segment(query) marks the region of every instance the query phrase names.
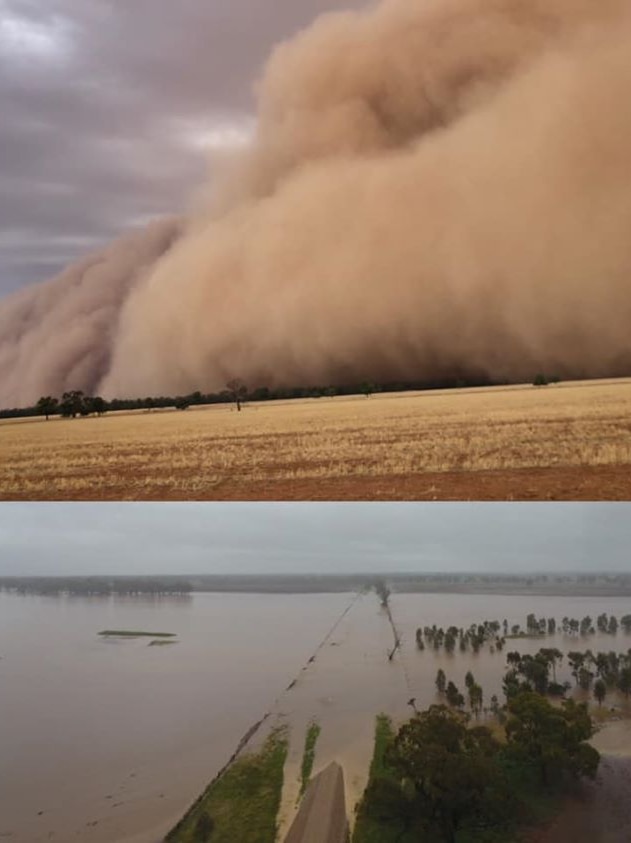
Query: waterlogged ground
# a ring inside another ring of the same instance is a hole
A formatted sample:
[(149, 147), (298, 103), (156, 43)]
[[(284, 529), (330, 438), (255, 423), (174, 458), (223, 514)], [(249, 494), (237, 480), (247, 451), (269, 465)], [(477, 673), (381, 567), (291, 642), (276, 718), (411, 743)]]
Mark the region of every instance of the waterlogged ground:
[[(462, 688), (466, 671), (471, 670), (484, 691), (486, 705), (493, 693), (500, 694), (506, 651), (534, 652), (543, 645), (561, 649), (628, 650), (631, 636), (594, 635), (584, 640), (563, 636), (508, 641), (505, 653), (447, 654), (417, 650), (414, 634), (419, 625), (465, 626), (488, 619), (524, 624), (526, 615), (581, 617), (605, 612), (619, 616), (630, 612), (630, 599), (465, 595), (394, 595), (391, 600), (393, 618), (403, 646), (391, 662), (393, 630), (375, 595), (264, 595), (194, 594), (190, 598), (157, 600), (18, 597), (0, 595), (0, 685), (3, 713), (0, 725), (0, 839), (37, 843), (44, 840), (146, 843), (159, 841), (230, 757), (253, 723), (268, 715), (243, 750), (256, 749), (276, 724), (289, 725), (290, 743), (280, 816), (281, 828), (285, 831), (295, 813), (305, 732), (312, 719), (321, 724), (312, 773), (336, 759), (343, 765), (349, 815), (365, 787), (372, 749), (375, 715), (383, 711), (399, 722), (411, 714), (410, 698), (421, 707), (436, 701), (434, 679), (439, 666)], [(151, 648), (143, 639), (104, 641), (96, 634), (103, 629), (147, 629), (177, 633), (177, 645)], [(626, 721), (608, 725), (596, 738), (600, 751), (631, 755), (631, 731)], [(566, 667), (559, 669), (559, 680), (570, 678)]]

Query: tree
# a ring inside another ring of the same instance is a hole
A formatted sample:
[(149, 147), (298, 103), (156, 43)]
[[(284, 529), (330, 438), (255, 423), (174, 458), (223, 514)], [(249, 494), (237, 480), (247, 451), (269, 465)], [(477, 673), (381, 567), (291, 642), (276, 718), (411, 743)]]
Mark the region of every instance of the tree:
[(465, 686), (469, 689), (475, 684), (475, 680), (473, 675), (471, 671), (467, 671), (466, 675), (465, 676)]
[(375, 389), (374, 384), (367, 382), (363, 382), (360, 387), (360, 391), (368, 398), (374, 393)]
[(548, 379), (545, 374), (541, 373), (537, 373), (533, 380), (533, 386), (543, 386), (548, 385)]
[(556, 682), (556, 671), (557, 661), (560, 665), (563, 659), (563, 654), (558, 648), (540, 648), (538, 655), (539, 655), (546, 659), (549, 665), (552, 669), (554, 682)]
[(450, 706), (457, 708), (463, 708), (465, 703), (464, 697), (458, 690), (455, 684), (451, 681), (449, 681), (446, 688), (446, 698)]
[(548, 676), (550, 664), (547, 658), (539, 653), (533, 657), (529, 655), (524, 655), (518, 667), (516, 668), (517, 672), (521, 673), (530, 684), (538, 693), (543, 694), (547, 693), (549, 679)]
[(443, 705), (433, 705), (426, 711), (419, 713), (399, 730), (389, 755), (389, 761), (405, 781), (410, 783), (417, 815), (430, 820), (441, 832), (443, 840), (453, 843), (459, 830), (468, 822), (483, 816), (490, 825), (496, 824), (500, 814), (510, 810), (511, 797), (509, 788), (503, 780), (497, 760), (500, 746), (485, 727), (468, 728), (466, 715), (452, 710)]
[(65, 417), (70, 417), (74, 418), (81, 413), (84, 407), (84, 394), (81, 390), (64, 391), (59, 407), (61, 414)]
[(87, 416), (93, 413), (101, 415), (108, 411), (108, 407), (107, 403), (101, 396), (83, 396), (79, 413), (83, 416)]
[(563, 775), (595, 777), (600, 756), (586, 741), (593, 735), (594, 728), (585, 703), (577, 704), (572, 700), (565, 700), (560, 708), (553, 706), (545, 697), (533, 692), (522, 692), (510, 699), (508, 704), (510, 716), (506, 728), (508, 744), (517, 757), (527, 760), (538, 770), (541, 782), (544, 786)]
[(585, 616), (580, 623), (580, 635), (587, 635), (593, 633), (592, 620), (590, 616)]
[(57, 398), (50, 396), (44, 396), (39, 398), (36, 405), (40, 413), (46, 417), (46, 420), (49, 420), (49, 416), (55, 413), (59, 406), (59, 402)]
[(507, 653), (506, 659), (508, 664), (514, 666), (518, 666), (521, 662), (521, 658), (522, 660), (521, 654), (517, 651), (512, 651)]
[(435, 681), (436, 686), (439, 694), (445, 693), (446, 681), (446, 675), (442, 669), (438, 669)]
[(385, 581), (381, 580), (377, 580), (374, 584), (375, 590), (380, 599), (381, 606), (384, 608), (387, 608), (391, 592)]
[(469, 701), (471, 709), (475, 715), (476, 719), (479, 717), (483, 702), (483, 690), (481, 686), (474, 682), (471, 686), (468, 687), (468, 691)]
[(585, 659), (585, 655), (578, 651), (570, 651), (567, 655), (569, 665), (570, 665), (572, 674), (577, 685), (579, 682), (579, 670), (583, 667)]
[(108, 408), (107, 402), (100, 396), (95, 396), (91, 398), (91, 405), (93, 412), (100, 416), (106, 413)]
[(600, 707), (606, 696), (607, 692), (607, 688), (605, 682), (601, 679), (597, 679), (594, 684), (593, 691), (594, 696), (598, 702)]
[(236, 406), (237, 411), (241, 411), (241, 406), (247, 395), (247, 387), (240, 379), (234, 378), (227, 382), (226, 387), (227, 393)]
[(175, 409), (183, 411), (189, 408), (190, 404), (188, 397), (184, 396), (178, 396), (174, 402)]
[(628, 698), (631, 693), (631, 667), (626, 667), (621, 670), (619, 674), (618, 681), (618, 689)]

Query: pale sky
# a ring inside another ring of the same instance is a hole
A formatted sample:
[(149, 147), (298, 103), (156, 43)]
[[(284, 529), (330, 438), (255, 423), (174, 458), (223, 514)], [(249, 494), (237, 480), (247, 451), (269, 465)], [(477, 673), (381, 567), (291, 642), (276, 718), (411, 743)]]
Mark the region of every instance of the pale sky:
[(7, 503), (0, 505), (0, 575), (244, 573), (302, 573), (482, 571), (491, 573), (585, 571), (631, 571), (631, 504), (601, 503), (229, 503)]
[(253, 132), (254, 86), (269, 51), (323, 12), (364, 5), (361, 0), (170, 0), (0, 0), (0, 296), (23, 285), (53, 277), (61, 268), (135, 224), (157, 216), (181, 212), (193, 189), (208, 178), (208, 151), (240, 144)]

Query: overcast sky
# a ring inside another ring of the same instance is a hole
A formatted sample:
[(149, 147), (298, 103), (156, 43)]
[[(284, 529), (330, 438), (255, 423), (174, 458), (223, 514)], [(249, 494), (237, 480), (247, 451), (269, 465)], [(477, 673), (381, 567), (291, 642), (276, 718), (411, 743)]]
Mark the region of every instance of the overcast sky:
[(208, 149), (241, 143), (252, 130), (254, 109), (253, 89), (258, 73), (273, 45), (299, 30), (324, 11), (363, 5), (361, 0), (113, 0), (0, 0), (0, 295), (30, 282), (48, 279), (69, 262), (131, 226), (154, 216), (181, 211), (192, 189), (207, 178)]
[(538, 571), (630, 571), (631, 504), (594, 504), (350, 503), (230, 503), (70, 503), (9, 503), (0, 505), (0, 575), (80, 574), (279, 573), (315, 573), (399, 571), (483, 571), (500, 573)]

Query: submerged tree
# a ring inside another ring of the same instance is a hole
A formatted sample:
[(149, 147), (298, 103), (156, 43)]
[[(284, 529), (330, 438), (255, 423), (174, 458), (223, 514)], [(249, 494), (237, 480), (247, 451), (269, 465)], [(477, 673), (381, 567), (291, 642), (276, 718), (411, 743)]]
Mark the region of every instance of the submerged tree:
[(436, 686), (439, 694), (445, 693), (446, 683), (446, 675), (442, 669), (438, 669), (435, 681)]
[(607, 688), (605, 682), (601, 679), (597, 679), (594, 684), (593, 691), (594, 696), (597, 701), (600, 707), (606, 696), (607, 692)]

